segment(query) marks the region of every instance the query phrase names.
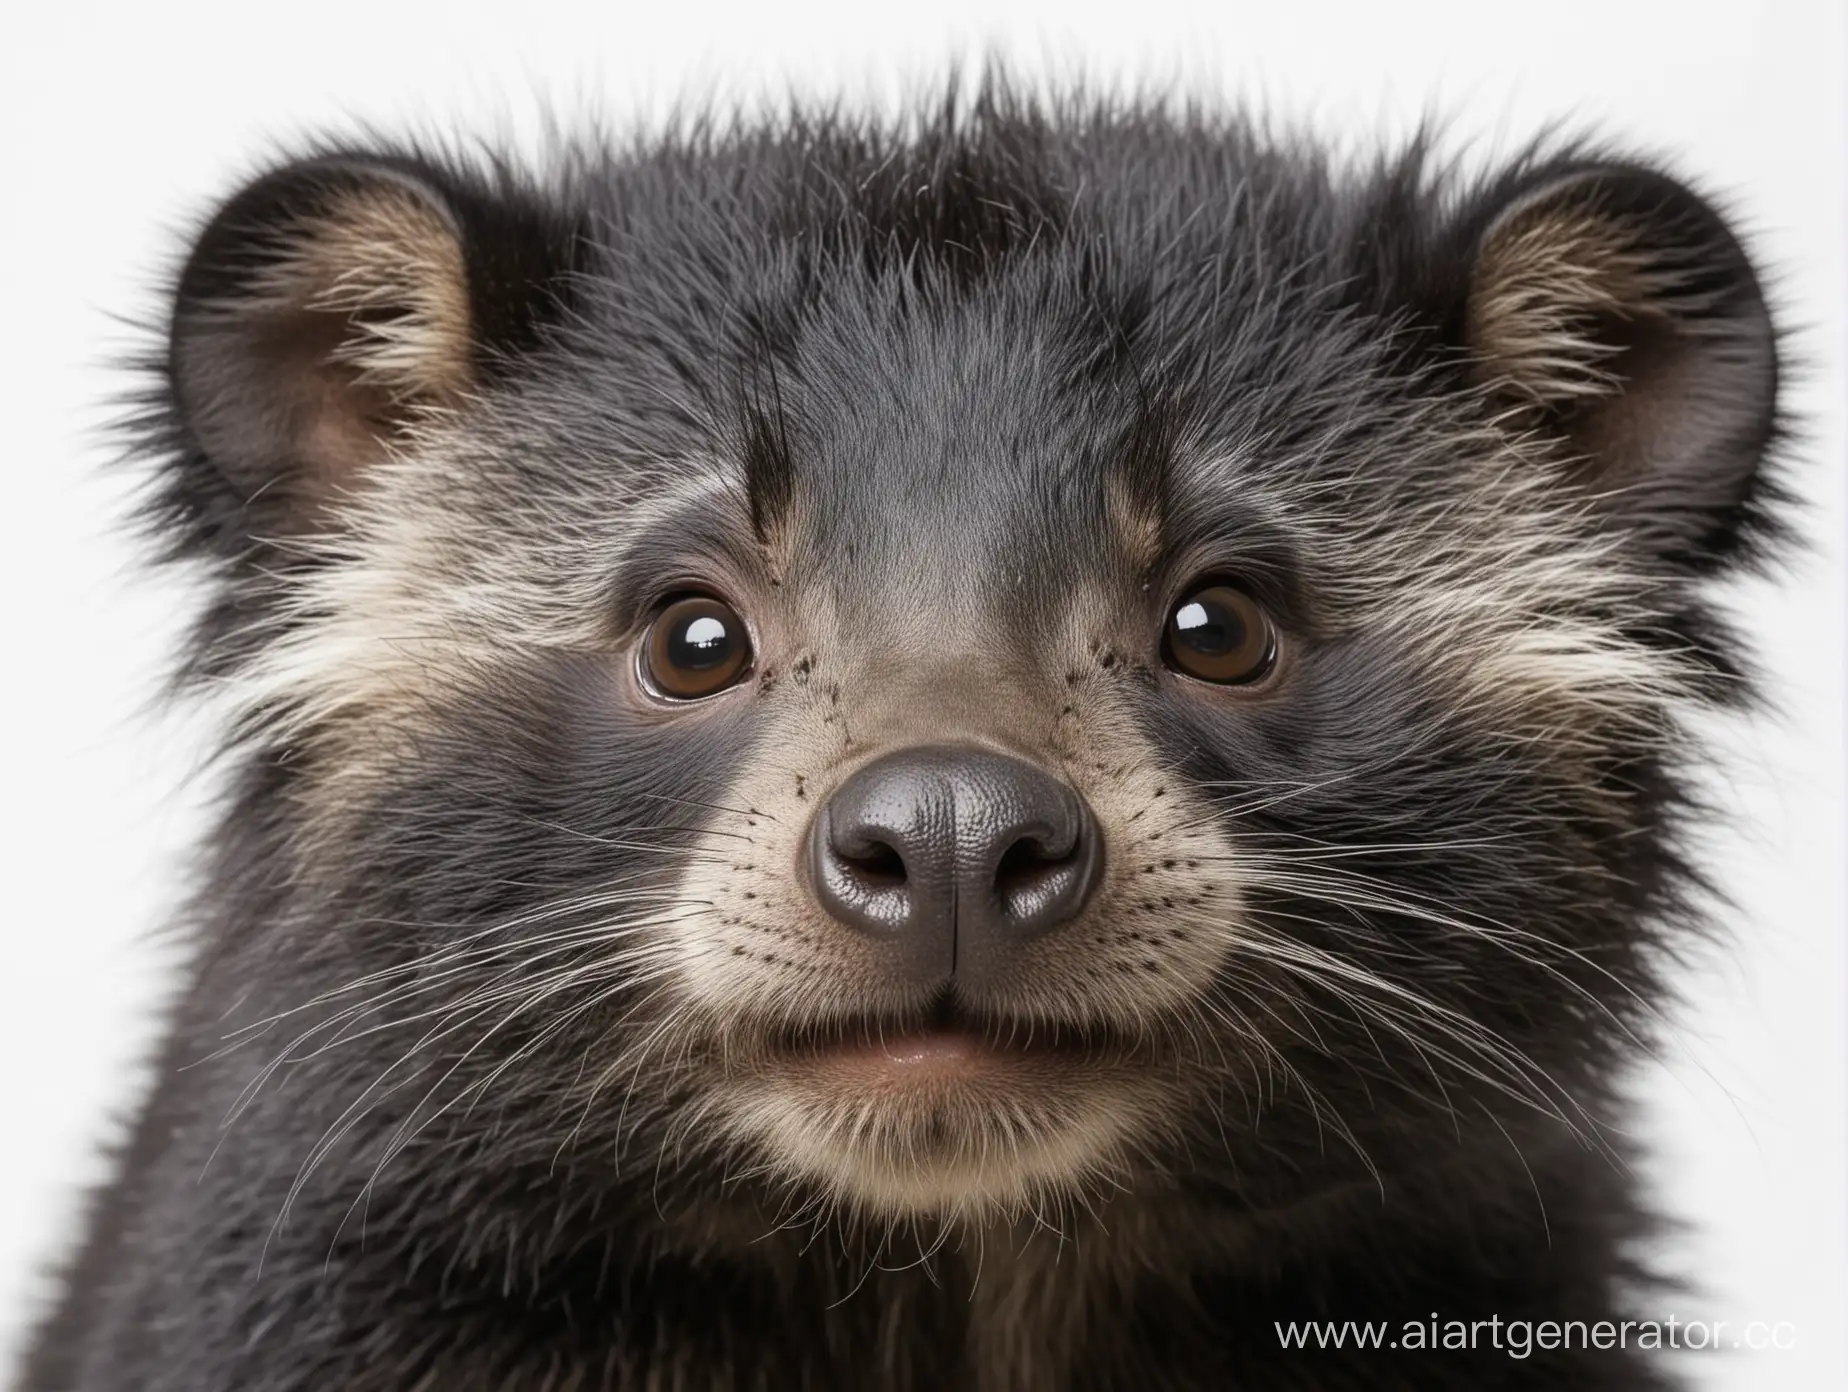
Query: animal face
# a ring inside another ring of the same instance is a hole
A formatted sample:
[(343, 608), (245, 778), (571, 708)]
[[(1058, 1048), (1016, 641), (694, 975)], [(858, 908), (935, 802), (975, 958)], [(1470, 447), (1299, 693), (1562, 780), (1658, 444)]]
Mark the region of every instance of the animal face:
[(1449, 1127), (1564, 1128), (1598, 1142), (1598, 1081), (1612, 1051), (1646, 1025), (1654, 953), (1684, 904), (1674, 842), (1682, 703), (1722, 696), (1735, 663), (1694, 588), (1764, 532), (1758, 462), (1773, 431), (1774, 341), (1749, 265), (1705, 205), (1656, 173), (1564, 155), (1454, 187), (1422, 162), (1343, 172), (1230, 127), (1005, 103), (908, 131), (831, 122), (621, 156), (583, 150), (550, 183), (476, 174), (405, 153), (348, 151), (284, 167), (233, 202), (204, 234), (181, 284), (158, 439), (172, 454), (163, 514), (185, 550), (214, 557), (221, 586), (197, 659), (234, 700), (315, 964), (250, 1025), (305, 1021), (283, 1058), (378, 1047), (380, 1086), (356, 1090), (387, 1158), (429, 1135), (472, 1137), (508, 1168), (550, 1152), (754, 1186), (789, 1210), (979, 1222), (1155, 1185), (1214, 1182), (1266, 1203), (1415, 1158)]

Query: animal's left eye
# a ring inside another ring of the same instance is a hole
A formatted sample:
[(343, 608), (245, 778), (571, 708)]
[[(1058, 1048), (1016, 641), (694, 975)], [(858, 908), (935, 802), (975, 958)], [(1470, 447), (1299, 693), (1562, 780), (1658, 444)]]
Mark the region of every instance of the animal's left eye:
[(723, 601), (708, 595), (691, 595), (669, 603), (655, 619), (645, 639), (641, 661), (646, 682), (660, 695), (681, 701), (710, 696), (734, 684), (747, 670), (752, 651), (746, 627), (737, 612)]
[(1196, 679), (1222, 685), (1247, 684), (1261, 679), (1274, 665), (1277, 649), (1276, 629), (1261, 605), (1242, 589), (1220, 580), (1199, 586), (1183, 597), (1171, 610), (1164, 628), (1163, 655), (1170, 668)]

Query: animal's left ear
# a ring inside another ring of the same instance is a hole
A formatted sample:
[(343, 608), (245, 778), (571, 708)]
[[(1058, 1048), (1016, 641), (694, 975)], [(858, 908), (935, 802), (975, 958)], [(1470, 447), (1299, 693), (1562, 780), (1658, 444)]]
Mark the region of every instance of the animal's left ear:
[(1761, 461), (1776, 431), (1777, 342), (1766, 303), (1749, 259), (1720, 216), (1692, 192), (1659, 173), (1633, 166), (1580, 163), (1541, 169), (1487, 194), (1472, 219), (1463, 332), (1477, 382), (1503, 398), (1521, 424), (1552, 433), (1572, 458), (1575, 478), (1611, 522), (1630, 533), (1658, 560), (1700, 571), (1733, 556), (1762, 499)]

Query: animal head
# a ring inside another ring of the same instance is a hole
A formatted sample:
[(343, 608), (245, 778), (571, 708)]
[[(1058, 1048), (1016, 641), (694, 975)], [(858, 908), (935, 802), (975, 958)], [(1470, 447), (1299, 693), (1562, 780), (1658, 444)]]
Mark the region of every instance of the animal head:
[(268, 998), (298, 1057), (375, 1049), (381, 1086), (351, 1100), (390, 1119), (390, 1150), (431, 1134), (473, 1137), (494, 1165), (571, 1152), (610, 1167), (722, 1175), (819, 1212), (979, 1221), (1140, 1185), (1219, 1181), (1278, 1196), (1407, 1156), (1451, 1129), (1562, 1127), (1596, 1141), (1599, 1080), (1647, 1020), (1659, 949), (1686, 916), (1690, 874), (1676, 853), (1687, 704), (1732, 698), (1742, 665), (1698, 590), (1775, 531), (1761, 462), (1776, 434), (1777, 341), (1749, 260), (1711, 207), (1658, 171), (1584, 152), (1532, 155), (1476, 181), (1441, 171), (1422, 146), (1377, 166), (1345, 166), (1225, 120), (999, 97), (891, 126), (824, 116), (569, 155), (544, 176), (385, 148), (332, 148), (259, 178), (205, 228), (180, 279), (149, 442), (166, 460), (156, 518), (175, 553), (207, 560), (214, 588), (194, 667), (229, 698), (265, 841), (263, 925), (220, 923), (302, 970)]

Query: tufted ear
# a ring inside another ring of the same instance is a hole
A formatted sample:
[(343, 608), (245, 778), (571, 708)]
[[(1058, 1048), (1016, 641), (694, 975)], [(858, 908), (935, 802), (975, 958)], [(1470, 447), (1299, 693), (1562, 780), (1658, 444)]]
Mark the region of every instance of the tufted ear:
[(1490, 192), (1474, 213), (1464, 330), (1474, 374), (1530, 424), (1557, 437), (1572, 457), (1576, 481), (1659, 560), (1699, 570), (1730, 557), (1757, 514), (1762, 458), (1775, 434), (1778, 371), (1776, 336), (1752, 265), (1723, 220), (1697, 196), (1662, 174), (1633, 166), (1577, 163), (1535, 171)]
[(569, 252), (569, 238), (536, 204), (408, 158), (326, 157), (292, 164), (256, 181), (229, 202), (201, 235), (182, 273), (174, 306), (167, 367), (171, 409), (188, 461), (186, 510), (211, 532), (229, 528), (241, 538), (290, 535), (322, 524), (326, 506), (362, 483), (364, 473), (421, 415), (460, 403), (499, 364), (533, 338)]

